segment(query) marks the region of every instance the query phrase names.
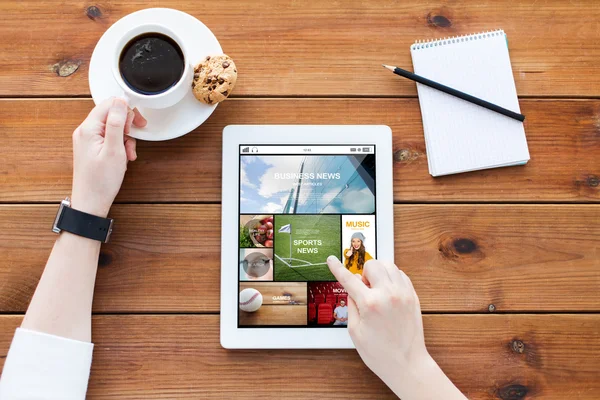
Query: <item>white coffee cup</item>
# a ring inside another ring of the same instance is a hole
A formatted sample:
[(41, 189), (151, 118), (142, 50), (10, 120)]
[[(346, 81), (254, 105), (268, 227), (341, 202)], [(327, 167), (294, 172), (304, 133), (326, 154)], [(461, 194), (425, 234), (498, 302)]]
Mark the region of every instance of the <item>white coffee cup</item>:
[[(158, 24), (145, 24), (134, 27), (128, 31), (117, 41), (114, 54), (114, 60), (112, 68), (114, 78), (123, 91), (123, 96), (131, 107), (140, 107), (158, 109), (170, 107), (181, 101), (186, 94), (191, 88), (193, 72), (193, 68), (188, 59), (187, 53), (182, 41), (175, 32), (165, 26)], [(159, 33), (167, 36), (177, 43), (183, 53), (184, 61), (184, 70), (182, 76), (176, 84), (164, 92), (156, 94), (145, 94), (139, 93), (131, 89), (124, 81), (119, 68), (119, 61), (121, 53), (126, 45), (134, 38), (146, 33)]]

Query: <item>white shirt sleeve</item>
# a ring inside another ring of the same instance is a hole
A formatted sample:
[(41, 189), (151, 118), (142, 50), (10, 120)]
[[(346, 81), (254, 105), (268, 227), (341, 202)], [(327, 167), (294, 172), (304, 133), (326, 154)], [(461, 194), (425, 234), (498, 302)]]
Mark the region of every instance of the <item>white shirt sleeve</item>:
[(93, 344), (25, 329), (17, 328), (16, 332), (6, 359), (0, 382), (0, 400), (20, 400), (25, 399), (48, 400), (85, 400), (92, 360)]

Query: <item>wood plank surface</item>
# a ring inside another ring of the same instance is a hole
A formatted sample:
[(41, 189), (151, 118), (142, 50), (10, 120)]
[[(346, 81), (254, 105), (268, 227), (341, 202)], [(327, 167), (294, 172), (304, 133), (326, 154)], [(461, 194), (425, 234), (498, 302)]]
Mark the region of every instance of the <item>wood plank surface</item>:
[[(187, 315), (169, 316), (123, 316), (96, 316), (93, 321), (94, 357), (88, 399), (251, 399), (315, 399), (322, 398), (391, 399), (395, 398), (379, 379), (365, 367), (354, 350), (274, 350), (230, 351), (220, 348), (218, 316)], [(599, 399), (600, 392), (600, 316), (596, 315), (425, 315), (424, 322), (426, 341), (430, 352), (447, 374), (470, 399), (520, 400), (525, 399)], [(1, 368), (16, 326), (21, 323), (21, 316), (0, 316), (0, 364)]]
[[(395, 205), (395, 261), (413, 280), (424, 311), (486, 312), (492, 303), (498, 312), (531, 311), (600, 311), (600, 205)], [(112, 242), (102, 248), (94, 305), (95, 312), (217, 312), (219, 308), (220, 268), (220, 207), (216, 205), (115, 205), (110, 214), (116, 219)], [(53, 205), (6, 205), (0, 208), (0, 312), (21, 312), (25, 310), (36, 286), (55, 237), (49, 228), (57, 207)]]
[(520, 95), (598, 96), (600, 92), (600, 28), (600, 9), (596, 0), (551, 0), (541, 1), (481, 0), (475, 5), (468, 0), (428, 2), (413, 0), (394, 2), (384, 0), (370, 1), (318, 1), (302, 0), (290, 2), (271, 0), (253, 1), (225, 0), (216, 4), (208, 0), (66, 2), (29, 0), (0, 2), (0, 92), (0, 96), (47, 95), (57, 96), (89, 94), (88, 83), (89, 61), (96, 43), (109, 26), (131, 12), (150, 7), (172, 7), (187, 12), (203, 21), (219, 39), (224, 51), (234, 58), (240, 74), (234, 96), (258, 95), (299, 96), (326, 95), (375, 96), (416, 95), (415, 85), (382, 69), (381, 63), (394, 64), (412, 69), (409, 47), (415, 40), (454, 36), (500, 28), (506, 31), (517, 90)]
[[(600, 399), (600, 84), (600, 8), (597, 0), (500, 0), (423, 2), (416, 0), (329, 1), (151, 0), (77, 2), (24, 0), (0, 2), (0, 284), (0, 371), (4, 364), (14, 329), (21, 323), (22, 315), (2, 315), (25, 312), (56, 236), (48, 230), (60, 199), (71, 193), (71, 133), (93, 106), (88, 86), (89, 60), (99, 38), (117, 19), (142, 8), (172, 6), (200, 19), (218, 36), (224, 51), (235, 59), (240, 75), (232, 98), (221, 105), (205, 124), (183, 138), (166, 142), (140, 142), (111, 215), (116, 221), (112, 242), (101, 249), (93, 312), (94, 357), (88, 399), (282, 399), (330, 398), (393, 399), (393, 395), (352, 350), (260, 351), (226, 351), (219, 344), (220, 271), (221, 151), (223, 128), (229, 124), (387, 124), (393, 131), (396, 264), (410, 276), (420, 297), (429, 352), (469, 399)], [(526, 166), (483, 171), (434, 179), (430, 176), (415, 85), (382, 69), (381, 62), (412, 69), (409, 47), (415, 40), (454, 36), (502, 27), (507, 34), (513, 71), (532, 160)], [(275, 323), (298, 307), (298, 321), (306, 321), (305, 306), (271, 305), (268, 299), (258, 314), (247, 315), (246, 324), (260, 317)], [(269, 297), (289, 289), (261, 290)]]
[[(522, 110), (527, 117), (525, 125), (531, 157), (528, 165), (435, 178), (429, 176), (418, 101), (414, 99), (256, 99), (248, 100), (234, 99), (221, 104), (206, 123), (185, 137), (167, 142), (138, 142), (138, 160), (130, 165), (117, 202), (221, 202), (221, 163), (222, 129), (229, 124), (388, 124), (393, 131), (394, 177), (394, 201), (421, 202), (460, 201), (464, 202), (493, 201), (543, 202), (548, 201), (599, 202), (600, 196), (600, 100), (568, 101), (522, 100)], [(71, 133), (85, 117), (94, 104), (89, 100), (0, 100), (0, 138), (4, 154), (0, 162), (0, 202), (24, 202), (33, 201), (56, 202), (70, 193), (72, 166)]]

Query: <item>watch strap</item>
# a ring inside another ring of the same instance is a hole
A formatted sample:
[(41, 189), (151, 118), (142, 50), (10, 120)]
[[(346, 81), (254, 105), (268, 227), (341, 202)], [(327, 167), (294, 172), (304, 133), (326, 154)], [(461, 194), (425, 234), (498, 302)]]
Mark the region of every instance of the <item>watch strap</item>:
[(63, 207), (62, 212), (56, 224), (58, 228), (74, 234), (80, 236), (106, 243), (109, 239), (112, 228), (113, 220), (108, 218), (104, 218), (96, 216), (68, 207)]

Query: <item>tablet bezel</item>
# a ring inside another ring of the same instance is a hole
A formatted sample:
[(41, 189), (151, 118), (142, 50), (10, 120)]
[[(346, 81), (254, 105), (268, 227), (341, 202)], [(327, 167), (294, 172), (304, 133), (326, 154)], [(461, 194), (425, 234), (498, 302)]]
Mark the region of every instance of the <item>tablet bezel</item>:
[(382, 125), (229, 125), (223, 129), (222, 206), (221, 256), (221, 286), (220, 341), (223, 348), (236, 349), (254, 349), (285, 348), (289, 349), (312, 348), (355, 348), (346, 328), (291, 328), (238, 328), (238, 266), (237, 241), (233, 241), (236, 246), (232, 252), (232, 239), (239, 235), (239, 169), (240, 145), (246, 144), (267, 145), (352, 145), (358, 143), (362, 145), (375, 145), (376, 165), (376, 176), (377, 254), (379, 259), (394, 260), (393, 212), (392, 136), (390, 127)]

